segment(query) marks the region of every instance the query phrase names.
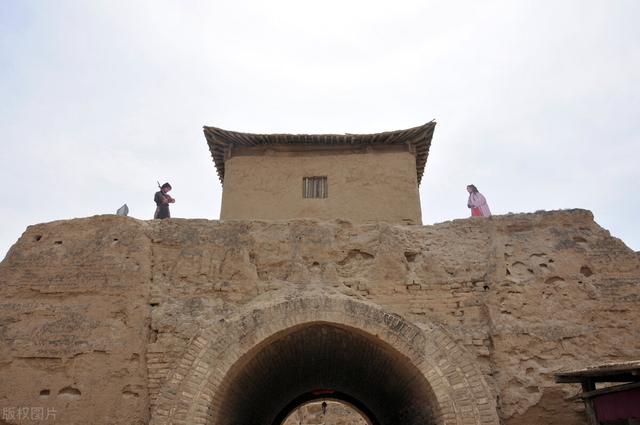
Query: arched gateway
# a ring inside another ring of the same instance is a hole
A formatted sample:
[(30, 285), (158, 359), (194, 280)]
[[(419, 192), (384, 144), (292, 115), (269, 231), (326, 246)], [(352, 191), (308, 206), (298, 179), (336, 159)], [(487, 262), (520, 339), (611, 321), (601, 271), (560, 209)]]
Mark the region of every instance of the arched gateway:
[(437, 325), (416, 325), (371, 303), (341, 296), (313, 292), (300, 296), (283, 297), (279, 302), (250, 305), (243, 313), (222, 324), (222, 329), (206, 329), (194, 338), (164, 386), (150, 424), (229, 425), (273, 425), (299, 404), (317, 397), (342, 398), (366, 412), (372, 422), (382, 425), (405, 424), (498, 424), (495, 402), (485, 381), (468, 354)]

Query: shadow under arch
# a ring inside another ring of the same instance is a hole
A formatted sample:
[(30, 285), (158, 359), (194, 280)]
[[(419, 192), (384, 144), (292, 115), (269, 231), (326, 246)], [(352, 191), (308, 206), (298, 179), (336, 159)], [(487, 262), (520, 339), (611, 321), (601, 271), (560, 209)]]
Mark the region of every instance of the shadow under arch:
[(416, 366), (404, 355), (388, 343), (362, 330), (342, 324), (322, 321), (314, 321), (288, 328), (273, 335), (240, 358), (229, 370), (220, 384), (212, 405), (217, 407), (212, 423), (222, 425), (242, 424), (249, 425), (279, 424), (278, 417), (302, 395), (311, 395), (316, 388), (337, 393), (357, 406), (379, 425), (403, 424), (408, 425), (436, 424), (436, 418), (440, 416), (437, 399), (428, 381)]
[[(384, 350), (391, 346), (393, 355), (387, 359), (402, 359), (408, 369), (420, 372), (406, 383), (425, 381), (429, 389), (418, 394), (429, 395), (429, 418), (417, 423), (442, 425), (465, 424), (499, 424), (494, 399), (485, 380), (475, 364), (473, 357), (454, 341), (439, 325), (432, 323), (413, 324), (396, 314), (387, 312), (375, 304), (341, 295), (309, 291), (304, 294), (289, 294), (271, 302), (253, 302), (218, 329), (204, 329), (194, 338), (166, 381), (159, 395), (150, 421), (151, 425), (179, 424), (202, 425), (250, 425), (250, 422), (234, 422), (235, 413), (243, 409), (252, 409), (251, 403), (230, 404), (241, 399), (243, 392), (256, 387), (246, 374), (246, 381), (236, 373), (256, 359), (256, 354), (277, 347), (274, 342), (300, 331), (320, 326), (331, 328), (329, 335), (336, 336), (336, 330), (341, 330), (368, 340), (374, 348)], [(261, 383), (262, 392), (267, 393), (275, 386)], [(277, 405), (285, 407), (291, 400), (283, 396)], [(419, 411), (424, 401), (416, 396)], [(376, 405), (370, 400), (362, 400), (368, 406)], [(324, 353), (337, 353), (336, 349)], [(269, 356), (276, 360), (280, 356)], [(378, 359), (388, 358), (380, 355)]]

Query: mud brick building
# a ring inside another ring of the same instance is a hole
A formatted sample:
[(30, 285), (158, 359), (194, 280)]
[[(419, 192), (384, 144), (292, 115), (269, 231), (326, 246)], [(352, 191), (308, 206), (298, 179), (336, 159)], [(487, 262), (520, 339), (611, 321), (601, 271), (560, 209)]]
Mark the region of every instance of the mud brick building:
[[(435, 122), (413, 129), (370, 135), (253, 135), (205, 127), (205, 134), (224, 188), (221, 221), (177, 219), (146, 221), (126, 217), (102, 216), (30, 225), (0, 265), (0, 410), (6, 408), (0, 423), (233, 425), (280, 425), (288, 413), (305, 403), (326, 398), (350, 404), (375, 424), (494, 425), (585, 424), (583, 403), (568, 400), (580, 390), (578, 385), (556, 385), (553, 374), (602, 362), (636, 360), (640, 355), (640, 256), (595, 223), (591, 213), (581, 209), (456, 220), (429, 226), (421, 226), (418, 187), (423, 175)], [(55, 419), (16, 420), (16, 407), (55, 409)]]

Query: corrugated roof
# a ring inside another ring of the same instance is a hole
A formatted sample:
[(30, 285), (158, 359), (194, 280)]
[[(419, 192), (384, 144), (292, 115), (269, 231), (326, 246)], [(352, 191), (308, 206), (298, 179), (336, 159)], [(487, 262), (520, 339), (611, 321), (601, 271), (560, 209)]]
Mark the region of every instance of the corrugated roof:
[(413, 146), (416, 154), (416, 169), (418, 185), (420, 184), (426, 163), (436, 122), (432, 121), (423, 125), (409, 129), (370, 134), (316, 134), (312, 135), (304, 134), (259, 134), (236, 132), (213, 127), (204, 126), (204, 133), (221, 182), (224, 183), (225, 157), (225, 151), (228, 146), (255, 146), (275, 144), (294, 144), (358, 146), (375, 145), (400, 145), (409, 143)]
[(582, 369), (570, 371), (555, 372), (556, 382), (561, 383), (567, 383), (580, 382), (587, 379), (592, 379), (609, 382), (630, 381), (636, 381), (640, 380), (640, 360), (622, 362), (608, 363), (587, 367)]

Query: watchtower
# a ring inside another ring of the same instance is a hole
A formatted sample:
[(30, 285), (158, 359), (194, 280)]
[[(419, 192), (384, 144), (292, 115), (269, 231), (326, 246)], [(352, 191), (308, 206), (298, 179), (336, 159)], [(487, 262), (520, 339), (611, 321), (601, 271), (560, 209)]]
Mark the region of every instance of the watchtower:
[(306, 218), (329, 220), (338, 218), (356, 223), (381, 222), (411, 224), (421, 224), (421, 210), (418, 188), (423, 175), (436, 122), (432, 121), (424, 125), (408, 129), (372, 134), (325, 134), (321, 135), (265, 134), (240, 133), (213, 127), (204, 127), (204, 131), (223, 189), (220, 219), (265, 220), (284, 220)]

